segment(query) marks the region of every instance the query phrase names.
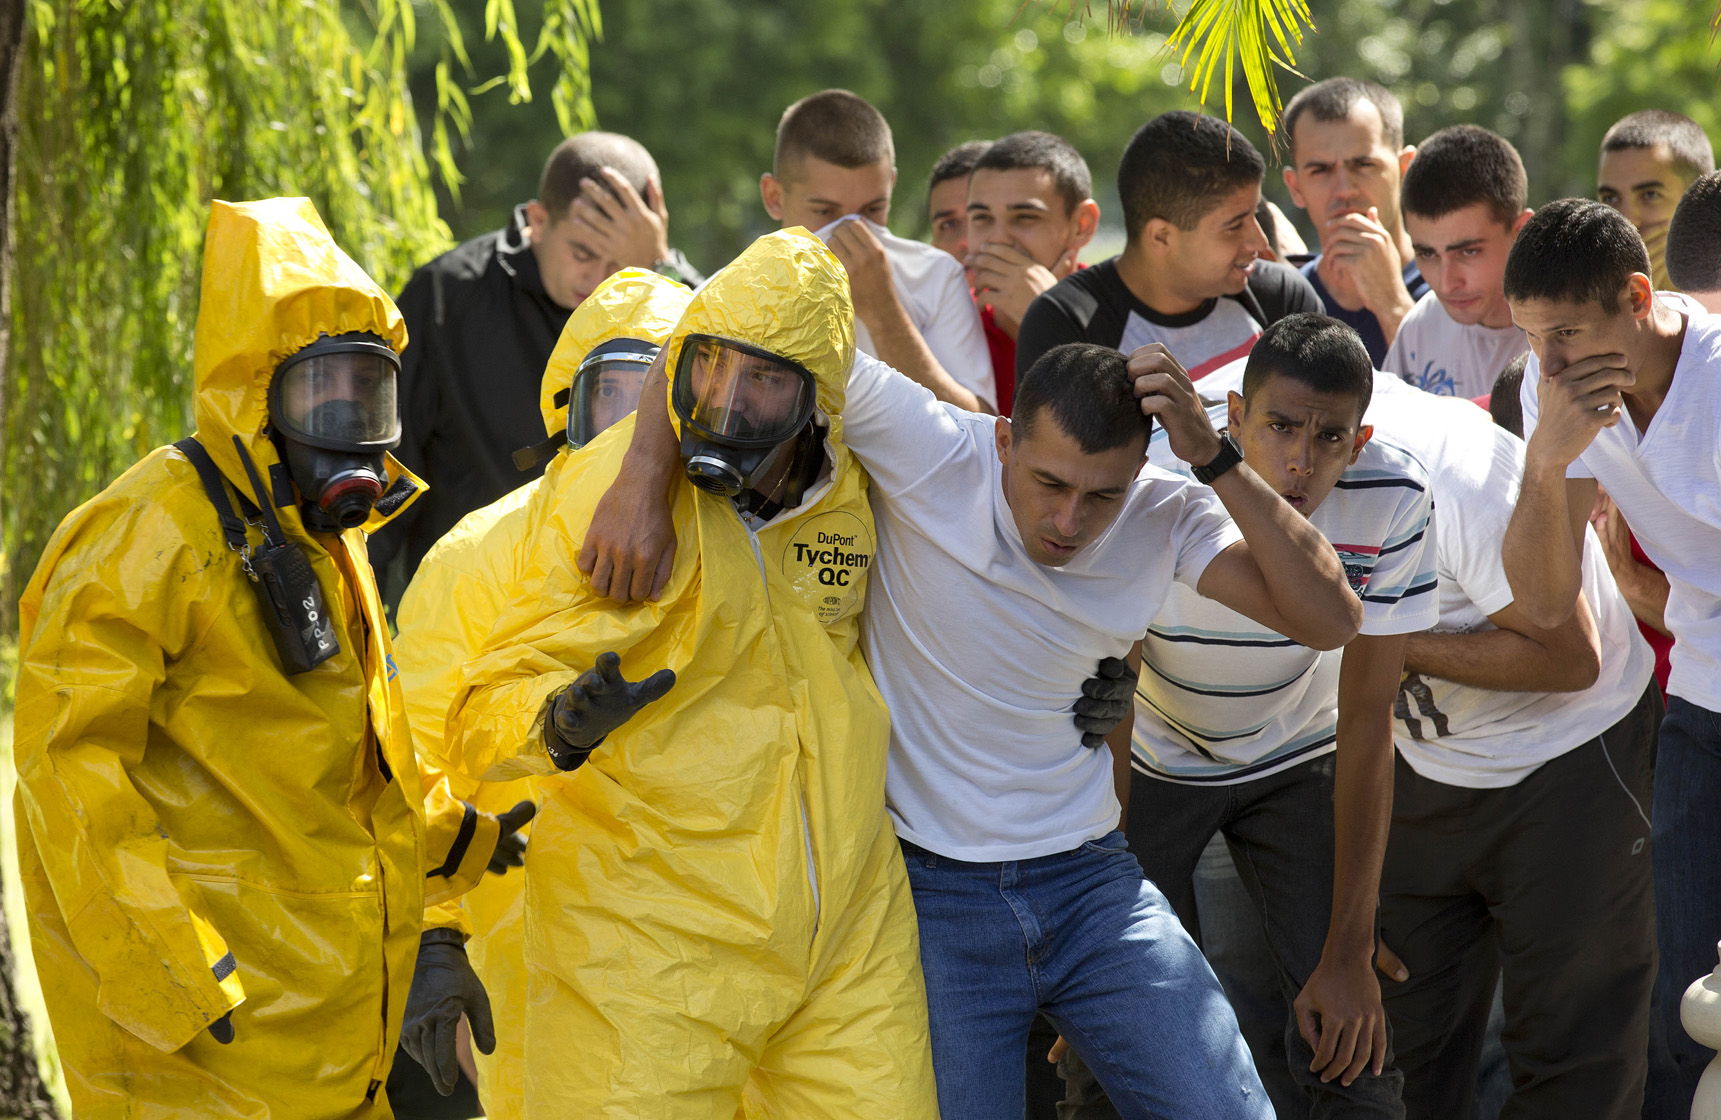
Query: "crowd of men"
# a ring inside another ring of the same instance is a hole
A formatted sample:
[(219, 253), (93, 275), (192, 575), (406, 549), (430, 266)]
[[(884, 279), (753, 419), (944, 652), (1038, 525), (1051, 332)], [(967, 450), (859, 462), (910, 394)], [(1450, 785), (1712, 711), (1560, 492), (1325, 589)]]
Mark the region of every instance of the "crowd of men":
[(32, 940), (77, 1116), (824, 1118), (1652, 1117), (1686, 1117), (1709, 1052), (1681, 1030), (1678, 1002), (1721, 940), (1721, 605), (1721, 183), (1707, 138), (1687, 117), (1652, 109), (1621, 119), (1601, 143), (1596, 198), (1531, 204), (1530, 174), (1504, 137), (1462, 124), (1407, 145), (1400, 103), (1376, 83), (1336, 77), (1303, 88), (1285, 108), (1285, 184), (1317, 251), (1262, 194), (1265, 160), (1220, 119), (1171, 111), (1140, 126), (1117, 169), (1123, 251), (1082, 263), (1103, 215), (1083, 156), (1045, 131), (960, 144), (929, 175), (930, 245), (889, 231), (898, 166), (887, 121), (855, 93), (827, 89), (787, 108), (759, 194), (775, 230), (706, 278), (674, 246), (656, 163), (635, 140), (595, 131), (562, 142), (510, 224), (427, 263), (394, 301), (343, 253), (303, 198), (212, 206), (196, 340), (196, 435), (153, 452), (61, 524), (23, 598), (17, 703), (18, 831)]

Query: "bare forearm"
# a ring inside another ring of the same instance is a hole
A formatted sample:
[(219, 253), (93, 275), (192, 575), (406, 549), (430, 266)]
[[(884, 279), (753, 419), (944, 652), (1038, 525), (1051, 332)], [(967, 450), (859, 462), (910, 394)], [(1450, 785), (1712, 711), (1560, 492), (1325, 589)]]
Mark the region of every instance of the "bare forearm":
[(899, 303), (893, 301), (892, 306), (863, 319), (876, 349), (876, 357), (934, 393), (939, 400), (970, 411), (989, 413), (994, 411), (974, 393), (960, 384), (941, 366)]
[(1395, 299), (1379, 308), (1372, 309), (1388, 347), (1392, 344), (1403, 321), (1414, 305), (1407, 290), (1400, 286), (1395, 294)]
[(1314, 648), (1334, 648), (1353, 638), (1361, 621), (1361, 603), (1350, 590), (1337, 554), (1323, 535), (1245, 464), (1240, 464), (1214, 481), (1214, 490), (1241, 531), (1258, 566), (1274, 609), (1290, 628), (1281, 632)]
[(1515, 600), (1537, 625), (1551, 630), (1573, 614), (1581, 587), (1581, 555), (1573, 538), (1564, 468), (1556, 465), (1533, 465), (1527, 462), (1520, 493), (1502, 545), (1502, 562)]
[(1404, 669), (1479, 689), (1528, 692), (1567, 692), (1587, 689), (1595, 680), (1594, 664), (1549, 648), (1531, 638), (1509, 630), (1495, 629), (1464, 633), (1426, 632), (1409, 636), (1405, 647)]
[(1133, 712), (1106, 736), (1106, 744), (1112, 755), (1114, 788), (1121, 808), (1118, 828), (1123, 830), (1127, 826), (1132, 775), (1132, 748)]
[(632, 437), (624, 458), (624, 475), (633, 476), (645, 482), (656, 482), (655, 492), (666, 492), (673, 477), (678, 459), (677, 438), (668, 416), (667, 397), (667, 377), (662, 371), (654, 367), (642, 388)]
[(1665, 615), (1669, 592), (1669, 583), (1665, 574), (1632, 559), (1629, 568), (1616, 568), (1613, 572), (1619, 590), (1636, 618), (1665, 636), (1671, 636), (1666, 624)]
[(1392, 698), (1401, 662), (1393, 655), (1400, 647), (1396, 639), (1381, 639), (1361, 653), (1374, 663), (1365, 675), (1370, 678), (1348, 691), (1342, 678), (1333, 800), (1335, 847), (1333, 901), (1327, 940), (1327, 952), (1369, 958), (1373, 950), (1380, 877), (1390, 822), (1393, 789)]

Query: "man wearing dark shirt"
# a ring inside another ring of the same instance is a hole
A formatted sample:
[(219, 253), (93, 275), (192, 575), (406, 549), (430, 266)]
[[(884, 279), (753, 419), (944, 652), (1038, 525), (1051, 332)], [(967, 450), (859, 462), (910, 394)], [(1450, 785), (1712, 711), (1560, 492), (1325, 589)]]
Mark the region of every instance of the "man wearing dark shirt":
[(654, 160), (639, 143), (616, 133), (588, 132), (565, 141), (549, 156), (536, 198), (517, 208), (510, 226), (465, 242), (417, 270), (397, 300), (411, 337), (402, 357), (399, 387), (403, 437), (396, 456), (430, 484), (430, 491), (371, 541), (371, 555), (387, 603), (395, 603), (424, 554), (459, 518), (527, 482), (539, 472), (517, 470), (511, 452), (543, 439), (538, 390), (545, 365), (570, 312), (604, 279), (627, 265), (655, 269), (681, 281), (697, 282), (688, 264), (667, 244), (667, 219)]
[(1300, 267), (1330, 314), (1356, 329), (1378, 368), (1406, 314), (1428, 289), (1420, 274), (1399, 211), (1399, 183), (1416, 150), (1403, 144), (1403, 111), (1394, 95), (1375, 83), (1336, 77), (1309, 86), (1292, 98), (1284, 113), (1284, 132), (1290, 142), (1291, 163), (1282, 172), (1293, 201), (1306, 211), (1323, 252)]
[(1018, 375), (1054, 346), (1075, 340), (1112, 347), (1127, 354), (1152, 342), (1166, 346), (1193, 379), (1246, 354), (1265, 327), (1293, 311), (1321, 311), (1321, 304), (1308, 282), (1287, 266), (1259, 259), (1269, 246), (1256, 216), (1265, 161), (1245, 136), (1215, 118), (1177, 110), (1152, 119), (1134, 135), (1120, 163), (1118, 183), (1128, 241), (1121, 255), (1070, 275), (1037, 298), (1024, 316), (1017, 340)]

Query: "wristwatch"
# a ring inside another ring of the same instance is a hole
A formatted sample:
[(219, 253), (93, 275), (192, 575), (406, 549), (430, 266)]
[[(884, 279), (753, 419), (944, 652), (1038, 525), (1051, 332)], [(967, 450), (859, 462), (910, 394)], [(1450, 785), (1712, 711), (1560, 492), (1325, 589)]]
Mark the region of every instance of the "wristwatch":
[(673, 255), (658, 260), (650, 270), (675, 282), (691, 287), (691, 286), (679, 267)]
[(1219, 433), (1220, 439), (1220, 450), (1207, 464), (1193, 467), (1192, 473), (1195, 479), (1202, 484), (1211, 486), (1214, 481), (1242, 461), (1242, 454), (1228, 432), (1223, 430)]

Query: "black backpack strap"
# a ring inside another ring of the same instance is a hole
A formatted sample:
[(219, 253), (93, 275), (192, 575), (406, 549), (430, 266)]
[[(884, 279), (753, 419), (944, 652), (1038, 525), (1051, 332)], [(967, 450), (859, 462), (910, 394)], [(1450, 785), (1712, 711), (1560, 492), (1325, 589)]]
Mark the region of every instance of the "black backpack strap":
[(225, 481), (213, 460), (195, 437), (187, 437), (173, 444), (192, 463), (215, 510), (228, 546), (234, 551), (245, 554), (248, 549), (245, 521), (237, 514), (228, 496)]

